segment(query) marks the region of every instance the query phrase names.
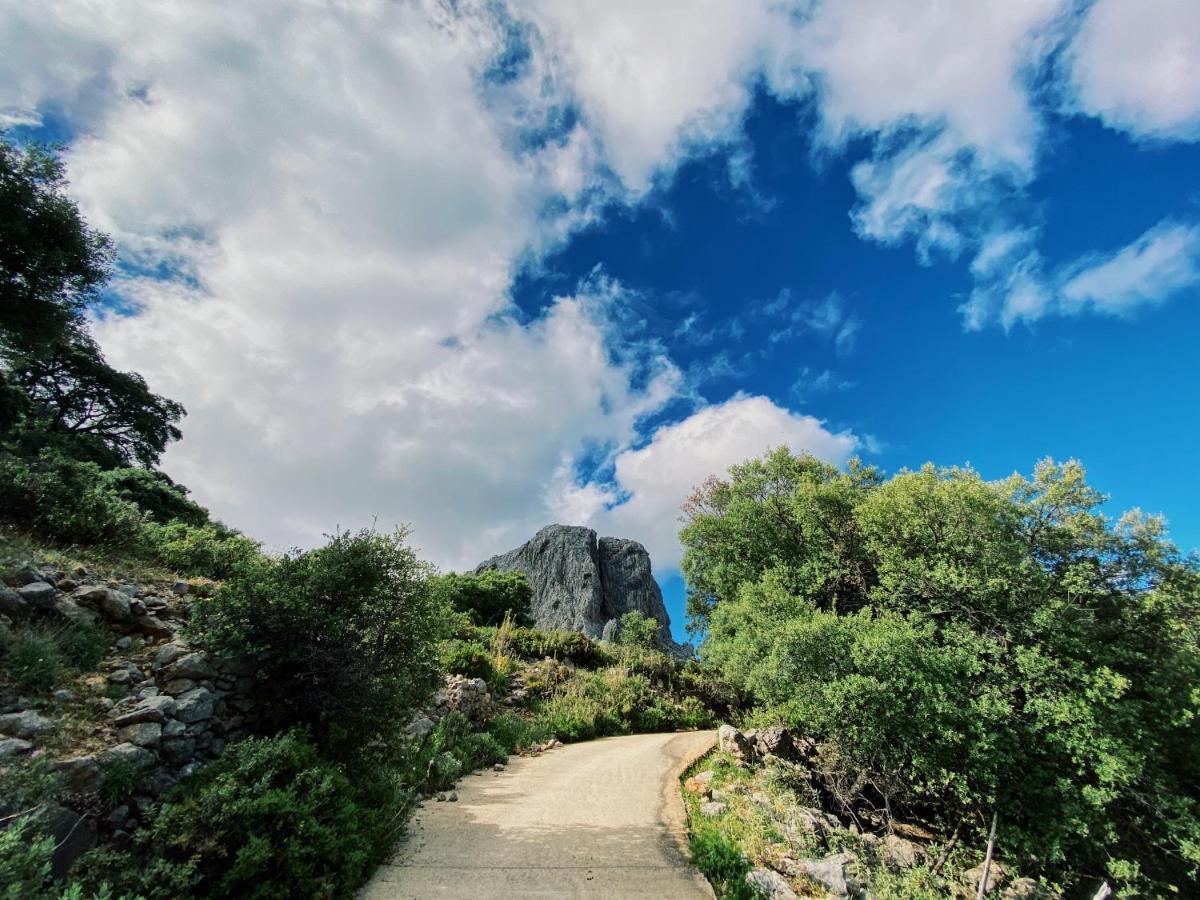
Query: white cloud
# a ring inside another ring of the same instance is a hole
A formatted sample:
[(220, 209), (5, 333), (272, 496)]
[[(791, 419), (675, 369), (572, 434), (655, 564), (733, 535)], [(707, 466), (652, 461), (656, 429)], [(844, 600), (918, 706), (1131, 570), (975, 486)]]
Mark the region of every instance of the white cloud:
[(1141, 137), (1194, 140), (1200, 138), (1200, 13), (1194, 0), (1097, 0), (1088, 10), (1080, 30), (1070, 45), (1067, 56), (1070, 79), (1076, 94), (1074, 102), (1081, 111), (1100, 117), (1106, 124)]
[(1132, 243), (1108, 257), (1091, 257), (1076, 264), (1061, 288), (1063, 312), (1074, 313), (1089, 309), (1095, 312), (1113, 315), (1129, 314), (1139, 307), (1158, 304), (1180, 291), (1200, 284), (1200, 226), (1164, 221), (1145, 233)]
[(971, 267), (979, 282), (966, 303), (961, 308), (967, 330), (976, 330), (998, 321), (1006, 330), (1019, 322), (1032, 323), (1048, 315), (1073, 316), (1087, 312), (1115, 316), (1128, 316), (1140, 308), (1160, 304), (1181, 291), (1200, 285), (1200, 227), (1164, 220), (1126, 246), (1108, 254), (1092, 253), (1049, 271), (1047, 263), (1033, 247), (1029, 234), (1017, 231), (997, 233), (987, 241)]
[(676, 566), (681, 552), (678, 542), (680, 506), (694, 488), (711, 475), (723, 476), (730, 465), (758, 456), (771, 447), (788, 446), (796, 452), (806, 451), (826, 461), (842, 464), (859, 448), (859, 439), (849, 432), (831, 432), (822, 420), (783, 409), (765, 397), (738, 395), (725, 402), (700, 410), (683, 421), (658, 428), (646, 446), (621, 452), (615, 459), (615, 492), (628, 496), (622, 504), (596, 511), (590, 521), (606, 533), (628, 535), (645, 543), (659, 572)]

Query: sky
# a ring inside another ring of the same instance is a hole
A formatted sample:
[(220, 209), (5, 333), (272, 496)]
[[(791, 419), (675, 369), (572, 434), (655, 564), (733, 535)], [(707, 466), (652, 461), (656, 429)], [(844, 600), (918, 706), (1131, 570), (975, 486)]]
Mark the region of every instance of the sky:
[(118, 271), (92, 322), (107, 357), (187, 408), (183, 440), (168, 449), (162, 466), (222, 519), (278, 549), (314, 546), (335, 529), (411, 524), (413, 544), (444, 569), (461, 569), (522, 542), (548, 522), (585, 524), (648, 546), (678, 635), (683, 635), (678, 509), (693, 484), (777, 445), (842, 464), (856, 455), (891, 472), (925, 463), (974, 465), (988, 479), (1030, 470), (1039, 458), (1080, 459), (1114, 515), (1133, 506), (1164, 515), (1183, 550), (1200, 549), (1200, 485), (1194, 453), (1200, 434), (1200, 18), (1193, 0), (696, 0), (689, 2), (506, 0), (188, 4), (49, 0), (0, 5), (0, 121), (16, 139), (60, 142), (74, 199), (121, 250)]

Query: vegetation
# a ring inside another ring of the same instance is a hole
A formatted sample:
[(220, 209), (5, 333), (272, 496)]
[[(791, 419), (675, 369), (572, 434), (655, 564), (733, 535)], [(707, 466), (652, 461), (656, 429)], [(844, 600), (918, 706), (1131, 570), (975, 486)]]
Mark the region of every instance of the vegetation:
[(682, 537), (695, 623), (707, 633), (702, 654), (777, 719), (822, 742), (824, 777), (842, 813), (870, 823), (903, 812), (948, 833), (959, 825), (979, 843), (993, 812), (999, 814), (998, 848), (1021, 866), (1067, 885), (1096, 885), (1104, 878), (1131, 891), (1194, 890), (1200, 858), (1200, 811), (1194, 777), (1200, 763), (1197, 619), (1200, 573), (1195, 559), (1183, 558), (1165, 539), (1162, 521), (1136, 512), (1110, 523), (1099, 511), (1104, 498), (1087, 485), (1080, 465), (1042, 462), (1032, 476), (987, 483), (973, 470), (924, 468), (885, 480), (877, 471), (853, 462), (847, 472), (782, 450), (732, 468), (728, 480), (710, 480), (689, 500)]
[(67, 622), (58, 624), (43, 620), (31, 620), (24, 624), (11, 639), (3, 657), (3, 670), (14, 686), (23, 691), (47, 692), (59, 685), (67, 673), (92, 671), (97, 667), (108, 644), (108, 634), (100, 627), (82, 622)]
[(501, 572), (490, 570), (479, 574), (447, 574), (437, 576), (434, 580), (435, 589), (455, 611), (466, 614), (474, 625), (499, 626), (507, 617), (520, 626), (532, 625), (530, 614), (531, 589), (524, 574), (515, 572)]
[(277, 727), (308, 726), (322, 747), (353, 746), (393, 730), (407, 712), (428, 698), (439, 676), (435, 648), (448, 629), (449, 613), (430, 584), (431, 569), (405, 543), (404, 530), (389, 535), (366, 531), (336, 533), (323, 548), (273, 559), (264, 558), (231, 577), (210, 600), (199, 603), (193, 614), (197, 636), (216, 652), (248, 658), (253, 664), (267, 708), (275, 710)]
[(620, 619), (620, 627), (618, 639), (619, 644), (647, 649), (657, 649), (659, 645), (657, 632), (659, 626), (657, 621), (644, 615), (637, 610), (624, 613)]

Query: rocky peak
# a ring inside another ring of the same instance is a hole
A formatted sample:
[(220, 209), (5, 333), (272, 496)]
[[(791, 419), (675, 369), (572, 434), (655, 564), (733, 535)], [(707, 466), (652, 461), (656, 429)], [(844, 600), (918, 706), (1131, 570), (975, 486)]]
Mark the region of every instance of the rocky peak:
[(531, 540), (509, 552), (488, 559), (475, 569), (476, 574), (488, 570), (523, 572), (529, 580), (532, 591), (531, 613), (536, 626), (543, 629), (577, 630), (593, 638), (611, 639), (616, 633), (618, 621), (624, 613), (635, 610), (659, 622), (659, 637), (665, 648), (679, 650), (671, 637), (669, 620), (658, 584), (653, 578), (650, 558), (644, 546), (633, 540), (609, 537), (598, 538), (595, 531), (586, 527), (555, 524), (541, 529)]

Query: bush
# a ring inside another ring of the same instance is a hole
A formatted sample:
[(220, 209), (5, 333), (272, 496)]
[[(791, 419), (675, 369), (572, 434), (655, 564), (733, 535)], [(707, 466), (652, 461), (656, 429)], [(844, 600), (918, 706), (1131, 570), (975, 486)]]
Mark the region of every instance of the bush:
[(219, 523), (194, 526), (179, 521), (166, 524), (148, 523), (143, 530), (143, 544), (148, 555), (161, 564), (175, 571), (203, 575), (218, 579), (231, 577), (258, 562), (262, 556), (260, 544)]
[(57, 892), (49, 887), (51, 875), (51, 861), (56, 842), (52, 836), (41, 833), (34, 816), (25, 814), (0, 831), (0, 883), (3, 897), (10, 900), (50, 900), (58, 896)]
[(109, 859), (109, 874), (124, 890), (151, 898), (191, 896), (234, 898), (348, 897), (389, 850), (395, 835), (396, 812), (406, 799), (397, 782), (385, 771), (366, 766), (348, 769), (325, 760), (301, 732), (292, 731), (273, 738), (251, 739), (229, 746), (224, 757), (171, 791), (147, 828), (137, 833), (131, 857)]
[(476, 641), (470, 641), (454, 638), (441, 643), (440, 654), (442, 666), (447, 673), (463, 675), (472, 678), (482, 678), (490, 682), (496, 677), (492, 655), (484, 645)]
[(102, 483), (102, 469), (96, 463), (75, 461), (55, 450), (44, 450), (34, 458), (23, 458), (0, 451), (0, 510), (15, 523), (26, 526), (51, 539), (65, 543), (96, 545), (114, 545), (137, 544), (142, 533), (143, 515), (137, 505), (121, 498)]
[(572, 631), (544, 631), (528, 628), (513, 628), (507, 638), (509, 649), (518, 656), (529, 659), (551, 658), (569, 661), (580, 666), (592, 668), (603, 665), (610, 659), (601, 648), (599, 644), (580, 632)]
[(193, 613), (198, 634), (214, 651), (249, 657), (255, 665), (266, 708), (274, 710), (280, 725), (305, 724), (326, 748), (342, 742), (349, 749), (397, 727), (411, 710), (428, 698), (439, 679), (437, 647), (450, 626), (450, 614), (429, 586), (430, 569), (405, 544), (403, 530), (391, 535), (366, 532), (336, 534), (325, 547), (309, 552), (289, 554), (278, 560), (261, 559), (242, 570), (222, 586), (211, 599), (197, 604)]
[(438, 576), (434, 579), (435, 588), (452, 608), (468, 615), (474, 624), (480, 626), (497, 626), (509, 615), (517, 625), (531, 625), (530, 604), (532, 593), (525, 574), (516, 572), (500, 572), (492, 570), (477, 574), (450, 574)]
[(153, 520), (160, 523), (175, 521), (194, 526), (201, 526), (210, 522), (207, 510), (187, 498), (187, 490), (174, 482), (162, 472), (138, 467), (121, 467), (100, 473), (99, 480), (102, 485), (122, 500), (133, 503)]
[(632, 610), (620, 616), (620, 628), (617, 639), (619, 644), (650, 650), (659, 648), (658, 631), (659, 626), (656, 620), (648, 617), (636, 610)]

